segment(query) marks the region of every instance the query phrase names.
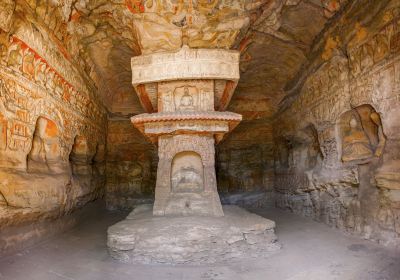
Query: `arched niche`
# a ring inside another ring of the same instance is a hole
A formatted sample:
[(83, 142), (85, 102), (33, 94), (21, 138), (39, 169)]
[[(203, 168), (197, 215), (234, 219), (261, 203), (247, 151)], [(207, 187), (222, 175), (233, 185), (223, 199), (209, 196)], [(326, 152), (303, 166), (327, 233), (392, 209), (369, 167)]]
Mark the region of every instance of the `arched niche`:
[(92, 174), (92, 169), (94, 153), (91, 148), (86, 137), (81, 135), (77, 135), (74, 139), (74, 143), (73, 143), (69, 157), (72, 169), (72, 174), (77, 175), (88, 175)]
[(204, 174), (203, 165), (201, 157), (198, 153), (190, 151), (185, 151), (176, 154), (173, 159), (171, 165), (171, 188), (172, 192), (176, 193), (195, 192), (202, 192), (204, 189)]
[(92, 158), (92, 156), (90, 152), (88, 141), (86, 137), (79, 135), (77, 135), (74, 139), (74, 143), (73, 143), (70, 155), (70, 161), (71, 161), (75, 163), (80, 163), (84, 164), (90, 162)]
[(92, 162), (94, 167), (94, 171), (100, 176), (105, 174), (105, 156), (106, 150), (105, 145), (101, 143), (97, 143), (96, 146), (95, 151)]
[(338, 121), (337, 126), (340, 159), (344, 162), (363, 163), (368, 161), (375, 157), (379, 157), (382, 155), (386, 140), (384, 133), (380, 116), (371, 105), (365, 104), (354, 108), (342, 114)]
[(300, 130), (297, 136), (298, 140), (300, 144), (298, 149), (299, 151), (296, 156), (297, 161), (296, 165), (302, 170), (308, 170), (312, 169), (317, 166), (320, 161), (322, 160), (323, 156), (320, 145), (318, 135), (317, 129), (315, 128), (314, 124), (309, 124)]
[(39, 117), (36, 122), (35, 129), (33, 136), (31, 149), (28, 155), (27, 160), (28, 172), (43, 172), (58, 173), (62, 171), (60, 144), (59, 139), (60, 135), (59, 130), (55, 122), (45, 117)]
[(292, 143), (288, 136), (280, 136), (275, 139), (274, 156), (275, 154), (275, 167), (280, 170), (288, 169), (290, 166), (291, 161)]
[(100, 143), (97, 143), (94, 156), (93, 158), (93, 162), (96, 163), (101, 163), (105, 161), (105, 154), (106, 152), (105, 145)]
[(278, 137), (275, 140), (275, 166), (277, 170), (282, 170), (303, 171), (313, 169), (323, 158), (318, 137), (318, 133), (314, 125), (310, 123), (302, 128), (297, 130), (295, 133)]

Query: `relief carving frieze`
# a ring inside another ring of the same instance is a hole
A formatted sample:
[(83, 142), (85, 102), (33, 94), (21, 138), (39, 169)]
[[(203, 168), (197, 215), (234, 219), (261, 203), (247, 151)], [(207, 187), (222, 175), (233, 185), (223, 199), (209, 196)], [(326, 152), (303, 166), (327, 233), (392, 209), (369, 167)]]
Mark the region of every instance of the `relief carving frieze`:
[(348, 50), (349, 54), (350, 70), (352, 77), (356, 77), (367, 71), (371, 70), (376, 65), (384, 61), (384, 59), (397, 52), (399, 48), (399, 42), (398, 38), (400, 22), (395, 20), (391, 23), (385, 27), (379, 32), (364, 42), (360, 45), (352, 48)]
[[(30, 37), (24, 37), (24, 41), (13, 35), (10, 39), (9, 45), (5, 47), (9, 50), (6, 55), (0, 58), (0, 62), (7, 67), (2, 68), (2, 72), (12, 75), (16, 74), (20, 74), (29, 81), (32, 88), (37, 91), (37, 87), (41, 86), (46, 90), (52, 92), (53, 96), (67, 103), (71, 106), (76, 108), (84, 115), (86, 110), (96, 114), (92, 117), (96, 119), (102, 116), (102, 111), (104, 110), (98, 101), (89, 98), (89, 93), (87, 87), (82, 87), (83, 82), (82, 78), (77, 79), (72, 73), (78, 77), (77, 71), (69, 65), (58, 66), (54, 68), (54, 64), (49, 63), (49, 60), (40, 54), (31, 46), (25, 42)], [(41, 40), (34, 40), (35, 44)], [(14, 70), (14, 74), (9, 70)], [(55, 59), (53, 61), (59, 61)]]
[(56, 89), (51, 89), (37, 83), (29, 76), (25, 76), (0, 66), (0, 111), (2, 118), (0, 151), (17, 153), (22, 157), (28, 153), (31, 148), (33, 133), (36, 121), (41, 115), (49, 118), (56, 122), (60, 132), (60, 157), (67, 162), (74, 135), (79, 131), (91, 136), (94, 140), (96, 136), (103, 134), (105, 121), (105, 116), (103, 112), (90, 104), (83, 105), (74, 107), (74, 105), (67, 102), (61, 96), (57, 96)]
[(198, 79), (214, 79), (239, 80), (239, 53), (234, 51), (230, 51), (215, 49), (209, 49), (205, 50), (199, 49), (190, 49), (184, 46), (181, 50), (175, 53), (166, 53), (143, 55), (132, 58), (132, 84), (135, 86), (141, 84), (153, 82), (157, 81)]

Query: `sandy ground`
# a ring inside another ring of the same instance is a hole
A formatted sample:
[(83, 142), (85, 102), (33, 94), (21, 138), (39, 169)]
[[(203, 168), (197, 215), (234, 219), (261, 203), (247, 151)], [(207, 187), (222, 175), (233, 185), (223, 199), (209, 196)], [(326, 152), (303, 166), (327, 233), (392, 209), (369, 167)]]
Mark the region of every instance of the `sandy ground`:
[(113, 279), (148, 280), (157, 279), (176, 280), (197, 279), (201, 280), (238, 279), (309, 280), (329, 280), (334, 279), (347, 280), (400, 280), (400, 252), (354, 237), (346, 235), (339, 231), (322, 224), (276, 209), (269, 208), (253, 210), (259, 214), (276, 222), (277, 226), (276, 232), (283, 247), (279, 252), (265, 259), (251, 259), (222, 264), (197, 266), (137, 265), (121, 264), (111, 259), (108, 255), (106, 247), (106, 231), (107, 227), (123, 219), (126, 213), (108, 212), (99, 203), (86, 220), (71, 230), (16, 254), (0, 260), (0, 279), (18, 280), (77, 279)]

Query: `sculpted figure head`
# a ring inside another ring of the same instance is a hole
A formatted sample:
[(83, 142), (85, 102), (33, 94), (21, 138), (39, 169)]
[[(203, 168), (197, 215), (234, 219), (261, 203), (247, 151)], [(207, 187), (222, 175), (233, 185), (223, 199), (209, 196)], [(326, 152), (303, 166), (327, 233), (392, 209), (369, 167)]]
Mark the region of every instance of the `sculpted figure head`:
[(350, 120), (349, 124), (351, 129), (353, 129), (353, 130), (357, 128), (357, 121), (354, 117)]

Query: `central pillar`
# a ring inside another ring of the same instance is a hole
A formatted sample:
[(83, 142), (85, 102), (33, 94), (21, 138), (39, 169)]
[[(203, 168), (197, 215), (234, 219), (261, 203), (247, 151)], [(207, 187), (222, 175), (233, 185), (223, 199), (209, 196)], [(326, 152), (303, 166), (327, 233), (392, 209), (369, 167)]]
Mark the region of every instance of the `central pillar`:
[(214, 157), (215, 153), (214, 140), (213, 136), (201, 135), (180, 134), (169, 136), (161, 136), (158, 140), (159, 145), (158, 148), (159, 161), (158, 166), (155, 199), (153, 210), (153, 214), (157, 216), (170, 215), (198, 215), (223, 216), (222, 208), (218, 194), (216, 181)]
[(158, 147), (159, 162), (158, 166), (153, 215), (157, 216), (172, 215), (184, 215), (223, 216), (223, 212), (217, 189), (215, 169), (215, 144), (219, 141), (241, 121), (241, 115), (223, 111), (227, 106), (239, 78), (239, 53), (235, 51), (194, 49), (184, 46), (179, 52), (171, 54), (153, 54), (132, 58), (133, 83), (141, 102), (147, 113), (135, 116), (131, 118), (133, 125), (154, 142)]
[(131, 117), (132, 124), (158, 147), (159, 163), (158, 163), (154, 205), (141, 205), (134, 209), (126, 219), (108, 228), (108, 245), (111, 256), (121, 261), (131, 263), (196, 263), (214, 263), (240, 257), (259, 257), (268, 255), (279, 248), (274, 232), (275, 222), (248, 212), (236, 206), (222, 206), (218, 195), (215, 168), (215, 145), (241, 121), (241, 115), (225, 111), (239, 79), (239, 53), (235, 51), (208, 49), (191, 49), (186, 46), (176, 53), (162, 53), (139, 56), (132, 58), (132, 74), (133, 86), (146, 113)]

